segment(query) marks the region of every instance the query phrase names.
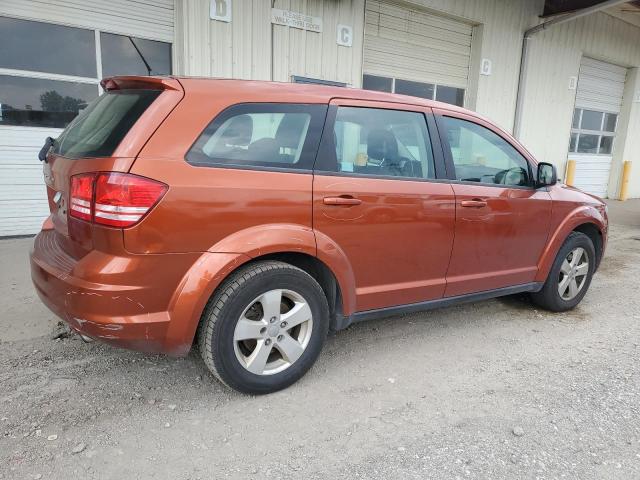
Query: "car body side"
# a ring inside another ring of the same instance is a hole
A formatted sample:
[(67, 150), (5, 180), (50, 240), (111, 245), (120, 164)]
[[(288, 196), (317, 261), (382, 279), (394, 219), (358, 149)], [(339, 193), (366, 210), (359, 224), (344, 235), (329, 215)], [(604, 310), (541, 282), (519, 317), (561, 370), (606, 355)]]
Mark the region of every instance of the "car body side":
[[(71, 277), (65, 273), (64, 257), (70, 254), (45, 234), (53, 229), (51, 223), (45, 225), (32, 254), (32, 270), (37, 291), (48, 306), (80, 332), (124, 347), (182, 355), (189, 351), (202, 314), (213, 293), (235, 269), (253, 260), (269, 258), (281, 259), (307, 270), (319, 281), (329, 300), (334, 330), (348, 325), (353, 315), (363, 311), (356, 296), (356, 280), (351, 261), (336, 240), (313, 226), (314, 171), (191, 166), (185, 159), (186, 154), (208, 124), (225, 109), (241, 103), (288, 103), (328, 105), (337, 99), (350, 104), (405, 108), (431, 115), (449, 114), (468, 118), (507, 139), (536, 169), (537, 161), (515, 139), (480, 116), (460, 108), (408, 97), (345, 89), (310, 86), (290, 88), (269, 83), (197, 79), (171, 79), (172, 89), (184, 91), (170, 104), (159, 104), (154, 121), (151, 114), (142, 118), (122, 144), (134, 139), (139, 151), (116, 152), (124, 171), (166, 183), (170, 188), (163, 199), (138, 225), (122, 230), (70, 223), (69, 229), (92, 228), (92, 245), (87, 245)], [(590, 235), (601, 258), (606, 244), (607, 218), (601, 201), (577, 190), (560, 184), (543, 189), (550, 197), (551, 211), (546, 223), (546, 241), (536, 265), (535, 282), (544, 283), (559, 248), (570, 233), (578, 229)], [(440, 202), (446, 208), (453, 208), (453, 191), (450, 200)], [(451, 178), (440, 178), (434, 182), (449, 186)], [(61, 259), (57, 269), (48, 259), (52, 257)], [(62, 306), (58, 296), (66, 296)], [(156, 121), (161, 112), (164, 120)]]

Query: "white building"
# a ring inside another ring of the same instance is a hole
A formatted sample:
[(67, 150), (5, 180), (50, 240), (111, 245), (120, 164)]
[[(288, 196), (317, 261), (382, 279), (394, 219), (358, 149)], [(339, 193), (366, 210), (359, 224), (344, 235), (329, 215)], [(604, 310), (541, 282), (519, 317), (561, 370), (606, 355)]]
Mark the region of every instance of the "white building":
[(623, 161), (634, 161), (629, 191), (632, 198), (640, 195), (640, 2), (589, 0), (94, 0), (85, 2), (68, 0), (1, 0), (0, 9), (0, 236), (36, 233), (48, 211), (38, 152), (45, 136), (56, 136), (78, 109), (100, 93), (99, 78), (116, 74), (148, 74), (140, 52), (154, 74), (168, 74), (244, 78), (282, 81), (320, 81), (406, 93), (456, 103), (483, 114), (517, 136), (539, 160), (555, 163), (563, 178), (567, 159), (576, 159), (576, 185), (601, 196), (615, 198), (619, 193)]

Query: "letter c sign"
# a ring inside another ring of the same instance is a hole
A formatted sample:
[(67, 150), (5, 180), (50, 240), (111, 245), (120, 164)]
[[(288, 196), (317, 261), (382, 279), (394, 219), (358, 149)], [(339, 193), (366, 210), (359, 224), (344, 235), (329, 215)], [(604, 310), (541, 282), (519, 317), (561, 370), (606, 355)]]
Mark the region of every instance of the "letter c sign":
[(353, 43), (353, 30), (351, 26), (339, 24), (337, 27), (337, 44), (342, 46), (351, 47)]

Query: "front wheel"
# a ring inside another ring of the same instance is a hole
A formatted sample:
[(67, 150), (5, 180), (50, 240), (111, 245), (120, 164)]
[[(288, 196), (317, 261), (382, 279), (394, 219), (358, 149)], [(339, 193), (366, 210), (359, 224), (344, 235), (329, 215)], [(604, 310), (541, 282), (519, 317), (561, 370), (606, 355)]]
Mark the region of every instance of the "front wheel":
[(213, 296), (204, 313), (198, 339), (201, 353), (206, 365), (217, 378), (227, 385), (243, 393), (258, 394), (270, 393), (289, 386), (303, 376), (317, 359), (327, 334), (329, 322), (329, 311), (326, 298), (322, 289), (315, 279), (301, 269), (282, 262), (266, 261), (249, 265), (232, 274)]
[(595, 250), (591, 239), (585, 234), (578, 232), (572, 232), (561, 247), (553, 264), (543, 288), (538, 292), (531, 294), (533, 301), (540, 306), (546, 309), (557, 312), (569, 310), (575, 307), (585, 295), (590, 284), (595, 268)]

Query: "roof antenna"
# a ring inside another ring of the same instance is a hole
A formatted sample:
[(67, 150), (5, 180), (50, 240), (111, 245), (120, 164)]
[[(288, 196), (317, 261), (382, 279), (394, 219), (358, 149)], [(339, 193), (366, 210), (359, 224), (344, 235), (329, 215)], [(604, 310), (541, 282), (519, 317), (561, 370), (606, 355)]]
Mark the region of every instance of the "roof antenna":
[(131, 43), (134, 47), (144, 64), (147, 70), (148, 74), (148, 76), (151, 76), (152, 69), (139, 49), (132, 38), (129, 36), (127, 36)]

